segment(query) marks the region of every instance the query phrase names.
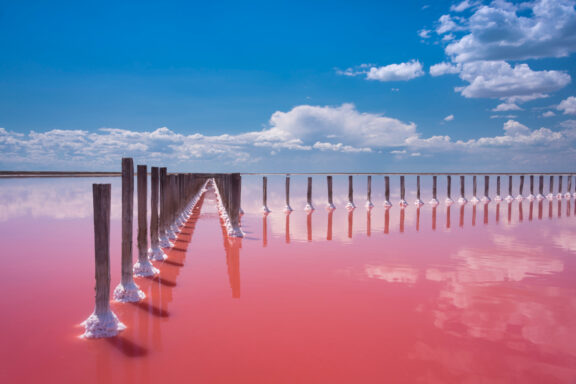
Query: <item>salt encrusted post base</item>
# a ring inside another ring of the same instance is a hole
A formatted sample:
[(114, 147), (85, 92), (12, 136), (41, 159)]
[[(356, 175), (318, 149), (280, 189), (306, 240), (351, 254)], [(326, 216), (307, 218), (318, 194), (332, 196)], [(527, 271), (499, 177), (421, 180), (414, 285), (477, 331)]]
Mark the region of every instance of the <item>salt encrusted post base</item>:
[(263, 206), (261, 210), (262, 210), (262, 212), (266, 214), (271, 212), (271, 211), (267, 206)]
[(531, 194), (527, 196), (527, 200), (532, 201), (536, 199), (536, 197), (532, 194)]
[(392, 207), (392, 203), (390, 201), (386, 200), (386, 202), (385, 200), (383, 204), (384, 206), (384, 207), (388, 208)]
[(414, 203), (414, 205), (418, 206), (419, 207), (425, 204), (424, 203), (421, 199), (416, 199)]
[(490, 197), (486, 196), (483, 196), (481, 200), (482, 203), (486, 204), (491, 202), (491, 201)]
[(352, 202), (348, 202), (346, 205), (346, 209), (351, 210), (352, 210), (356, 208), (355, 204)]
[(171, 242), (170, 241), (168, 236), (166, 235), (164, 235), (159, 238), (159, 246), (163, 248), (170, 248), (174, 246), (175, 245)]
[(332, 203), (328, 203), (326, 208), (330, 211), (331, 210), (335, 210), (336, 208), (336, 206)]
[(460, 197), (457, 202), (461, 205), (464, 205), (468, 203), (466, 202), (468, 202), (466, 198), (462, 197)]
[(368, 209), (370, 209), (374, 207), (374, 205), (369, 199), (367, 202), (366, 200), (365, 207)]
[(167, 259), (167, 256), (160, 247), (161, 246), (158, 246), (154, 248), (150, 248), (148, 251), (148, 256), (149, 260), (158, 261), (163, 261)]
[(502, 197), (499, 195), (498, 195), (493, 199), (497, 202), (498, 202), (502, 201)]
[(145, 295), (133, 281), (125, 285), (121, 283), (115, 288), (113, 295), (115, 301), (120, 302), (138, 302), (142, 300), (146, 297)]
[(293, 210), (290, 205), (286, 205), (284, 208), (284, 212), (292, 212)]
[(521, 201), (525, 198), (520, 194), (516, 196), (516, 200), (519, 201)]
[(554, 198), (554, 194), (552, 193), (550, 193), (546, 195), (546, 199), (551, 200), (555, 199)]
[(117, 316), (110, 310), (102, 314), (98, 314), (94, 313), (81, 324), (85, 327), (85, 333), (81, 336), (84, 338), (97, 338), (114, 337), (121, 331), (126, 329), (126, 326), (118, 320)]
[(507, 195), (509, 196), (506, 196), (505, 201), (507, 202), (511, 202), (515, 199), (510, 195)]
[(546, 198), (542, 195), (542, 194), (538, 194), (536, 197), (537, 200), (542, 200)]
[(312, 204), (308, 203), (308, 205), (307, 203), (304, 210), (307, 212), (310, 212), (315, 210), (315, 209)]
[(430, 200), (429, 203), (430, 205), (435, 206), (439, 205), (439, 201), (436, 199), (434, 198)]
[(135, 264), (133, 268), (133, 272), (135, 276), (142, 277), (148, 277), (153, 276), (159, 273), (159, 270), (152, 265), (148, 260), (142, 261), (138, 260)]
[(409, 206), (408, 205), (407, 201), (402, 199), (399, 203), (399, 206), (404, 208), (405, 207)]
[(446, 198), (445, 203), (447, 205), (452, 205), (454, 202), (454, 200), (450, 198)]

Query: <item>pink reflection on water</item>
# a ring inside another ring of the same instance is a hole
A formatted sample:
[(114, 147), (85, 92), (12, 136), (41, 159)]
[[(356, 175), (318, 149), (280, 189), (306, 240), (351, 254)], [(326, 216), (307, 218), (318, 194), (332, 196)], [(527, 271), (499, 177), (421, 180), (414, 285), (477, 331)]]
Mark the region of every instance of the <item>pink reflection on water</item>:
[[(117, 338), (105, 340), (78, 340), (82, 330), (78, 325), (93, 308), (93, 261), (91, 216), (29, 216), (29, 207), (0, 221), (4, 257), (1, 303), (7, 315), (2, 317), (1, 376), (5, 382), (218, 382), (274, 383), (429, 382), (453, 383), (476, 382), (566, 383), (576, 381), (576, 285), (575, 281), (576, 229), (570, 200), (528, 203), (528, 220), (524, 220), (523, 202), (482, 204), (448, 208), (443, 205), (384, 209), (375, 178), (372, 197), (374, 209), (345, 211), (346, 184), (335, 182), (336, 211), (317, 210), (311, 215), (298, 208), (288, 216), (274, 206), (284, 204), (283, 185), (271, 178), (269, 194), (270, 216), (261, 215), (259, 193), (244, 193), (242, 222), (245, 239), (225, 239), (212, 195), (208, 194), (185, 227), (165, 262), (154, 264), (161, 270), (159, 278), (136, 281), (148, 297), (142, 304), (113, 304), (112, 308), (129, 328)], [(119, 221), (112, 221), (112, 285), (119, 281), (120, 257)], [(293, 177), (292, 207), (304, 207), (305, 193), (295, 193), (305, 182)], [(245, 178), (246, 191), (257, 191), (257, 182)], [(25, 188), (45, 188), (46, 184), (29, 182)], [(58, 183), (53, 183), (53, 196), (58, 195)], [(66, 200), (56, 202), (66, 212)], [(84, 199), (68, 194), (69, 201)], [(71, 186), (66, 182), (59, 187), (66, 190)], [(450, 224), (458, 216), (458, 228)], [(35, 206), (22, 200), (22, 207)]]

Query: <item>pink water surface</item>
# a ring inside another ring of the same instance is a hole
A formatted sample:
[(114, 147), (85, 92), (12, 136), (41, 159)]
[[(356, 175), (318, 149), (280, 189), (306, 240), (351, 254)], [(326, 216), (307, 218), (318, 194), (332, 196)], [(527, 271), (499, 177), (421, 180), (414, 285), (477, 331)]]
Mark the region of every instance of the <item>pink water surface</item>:
[[(283, 178), (271, 178), (268, 206), (273, 210), (267, 217), (261, 213), (260, 178), (243, 177), (244, 239), (226, 240), (211, 193), (203, 199), (164, 263), (155, 264), (161, 271), (159, 279), (135, 279), (148, 298), (140, 304), (112, 303), (112, 309), (128, 328), (114, 339), (83, 340), (81, 322), (91, 314), (94, 304), (94, 273), (90, 183), (112, 182), (113, 196), (111, 252), (113, 288), (119, 281), (120, 264), (119, 179), (0, 180), (0, 242), (2, 246), (0, 341), (0, 383), (466, 383), (576, 383), (576, 214), (574, 200), (467, 205), (410, 207), (384, 210), (380, 181), (373, 186), (374, 210), (366, 211), (361, 184), (356, 191), (356, 211), (344, 210), (347, 193), (345, 178), (335, 178), (335, 212), (325, 211), (325, 180), (315, 176), (314, 202), (317, 208), (310, 216), (305, 213), (305, 179), (293, 178), (292, 214), (284, 214)], [(410, 202), (414, 201), (414, 191), (408, 189)]]

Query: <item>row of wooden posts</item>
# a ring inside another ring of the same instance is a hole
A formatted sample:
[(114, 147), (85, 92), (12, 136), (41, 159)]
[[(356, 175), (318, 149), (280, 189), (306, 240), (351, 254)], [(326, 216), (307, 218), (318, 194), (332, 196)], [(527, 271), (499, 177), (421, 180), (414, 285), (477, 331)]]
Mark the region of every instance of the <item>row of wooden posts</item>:
[[(505, 198), (501, 198), (501, 176), (496, 176), (496, 201), (504, 200), (509, 201), (516, 199), (541, 199), (568, 198), (572, 197), (572, 175), (566, 176), (567, 182), (567, 188), (564, 194), (563, 189), (563, 176), (558, 176), (558, 185), (557, 194), (554, 194), (554, 175), (549, 176), (549, 193), (544, 197), (544, 175), (538, 175), (538, 194), (535, 196), (535, 175), (520, 175), (520, 181), (517, 195), (513, 196), (513, 176), (508, 175), (508, 194)], [(477, 176), (474, 174), (472, 183), (473, 187), (471, 202), (490, 202), (490, 176), (484, 176), (484, 195), (479, 199), (478, 194), (478, 187)], [(333, 198), (333, 178), (329, 174), (326, 178), (327, 184), (327, 208), (335, 209)], [(356, 207), (354, 202), (353, 175), (348, 175), (348, 201), (345, 207), (352, 209)], [(270, 213), (267, 202), (268, 177), (263, 176), (262, 181), (263, 213)], [(312, 201), (312, 177), (307, 178), (307, 202), (304, 210), (310, 211), (314, 209)], [(403, 207), (408, 205), (406, 199), (405, 176), (400, 176), (400, 198), (399, 205)], [(454, 203), (452, 199), (452, 175), (446, 175), (446, 204)], [(290, 202), (290, 176), (287, 175), (285, 181), (286, 212), (293, 211)], [(367, 189), (366, 206), (371, 209), (374, 205), (372, 201), (372, 178), (370, 174), (367, 178)], [(432, 198), (429, 203), (433, 205), (439, 204), (437, 193), (438, 176), (434, 175), (432, 179)], [(384, 207), (391, 207), (390, 196), (390, 176), (384, 176), (385, 186), (385, 196)], [(465, 176), (460, 174), (460, 196), (457, 201), (462, 204), (469, 202), (465, 195)], [(416, 206), (425, 204), (421, 199), (421, 189), (420, 174), (416, 178)], [(529, 196), (523, 196), (525, 180), (525, 176), (529, 176)]]
[[(192, 173), (168, 174), (166, 168), (152, 167), (150, 175), (151, 185), (150, 207), (151, 211), (149, 228), (147, 221), (148, 198), (147, 193), (148, 174), (146, 165), (137, 165), (137, 210), (138, 224), (137, 243), (138, 259), (133, 266), (134, 167), (132, 158), (122, 158), (122, 210), (121, 281), (114, 291), (114, 300), (122, 302), (138, 302), (146, 297), (134, 281), (134, 275), (141, 277), (152, 277), (159, 272), (150, 261), (164, 261), (167, 257), (164, 250), (173, 247), (177, 235), (190, 216), (195, 205), (209, 183), (214, 190), (218, 199), (220, 213), (225, 223), (229, 236), (241, 237), (242, 233), (239, 228), (239, 217), (241, 193), (241, 176), (237, 174), (206, 174)], [(125, 327), (110, 310), (110, 230), (111, 184), (93, 184), (93, 192), (95, 255), (96, 300), (95, 311), (84, 323), (86, 330), (84, 336), (89, 338), (114, 336)]]

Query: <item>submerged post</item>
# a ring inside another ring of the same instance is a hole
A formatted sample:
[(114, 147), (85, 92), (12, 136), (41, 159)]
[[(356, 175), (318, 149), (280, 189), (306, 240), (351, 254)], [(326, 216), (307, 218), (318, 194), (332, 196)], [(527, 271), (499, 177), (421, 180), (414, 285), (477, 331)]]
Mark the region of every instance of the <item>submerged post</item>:
[(424, 203), (421, 199), (421, 188), (420, 179), (420, 175), (417, 175), (417, 190), (416, 195), (417, 193), (415, 204), (416, 205), (419, 207), (423, 205)]
[(462, 205), (467, 203), (467, 199), (465, 197), (465, 177), (466, 176), (462, 175), (460, 177), (460, 196), (458, 200), (458, 203)]
[(327, 208), (331, 210), (332, 210), (336, 208), (334, 204), (333, 203), (333, 185), (332, 176), (327, 176), (327, 185), (328, 199), (328, 203)]
[(241, 175), (238, 173), (234, 173), (228, 176), (230, 180), (229, 201), (229, 211), (228, 213), (231, 227), (228, 232), (229, 237), (243, 237), (244, 235), (240, 227), (240, 223), (239, 219), (240, 215), (241, 197)]
[(547, 196), (545, 197), (549, 200), (552, 200), (554, 197), (553, 193), (554, 181), (554, 176), (552, 175), (550, 176), (549, 187), (549, 192)]
[(159, 243), (161, 247), (166, 248), (172, 247), (173, 245), (170, 241), (169, 235), (168, 216), (168, 182), (167, 169), (164, 167), (159, 169), (159, 210), (160, 208), (159, 225), (160, 241)]
[(519, 194), (517, 195), (516, 200), (520, 201), (523, 200), (523, 196), (524, 180), (524, 175), (521, 175), (520, 178)]
[(432, 193), (433, 197), (429, 204), (434, 205), (438, 205), (439, 203), (437, 199), (437, 176), (433, 176), (433, 180)]
[(263, 202), (262, 211), (266, 214), (271, 212), (267, 206), (267, 177), (265, 176), (263, 176), (262, 180)]
[(150, 222), (150, 248), (148, 251), (148, 256), (150, 260), (164, 261), (167, 258), (160, 246), (159, 219), (158, 209), (159, 209), (159, 167), (151, 167), (151, 201), (150, 205), (151, 209)]
[(312, 202), (312, 177), (308, 177), (307, 182), (307, 203), (305, 207), (305, 211), (310, 212), (314, 210), (314, 208)]
[(132, 258), (133, 220), (134, 176), (134, 168), (132, 158), (122, 158), (122, 252), (121, 275), (121, 281), (114, 291), (114, 300), (122, 302), (136, 302), (142, 300), (145, 296), (144, 294), (135, 283), (133, 279)]
[(544, 177), (545, 176), (541, 175), (539, 177), (539, 194), (537, 195), (537, 199), (540, 200), (544, 199), (543, 190), (544, 192)]
[(385, 176), (385, 197), (384, 206), (387, 207), (391, 207), (392, 205), (390, 201), (390, 180), (389, 176)]
[(488, 175), (485, 175), (484, 180), (484, 196), (482, 197), (482, 201), (485, 203), (489, 203), (491, 200), (489, 196), (489, 192), (490, 178)]
[(473, 197), (471, 198), (471, 202), (475, 204), (479, 202), (480, 200), (477, 196), (477, 177), (475, 174), (473, 177), (473, 191), (472, 189)]
[(366, 208), (370, 209), (374, 207), (374, 205), (371, 200), (372, 188), (372, 179), (371, 175), (368, 175), (367, 178), (367, 195)]
[(94, 338), (111, 337), (116, 336), (118, 332), (126, 328), (118, 319), (115, 314), (111, 311), (109, 302), (110, 298), (110, 223), (111, 201), (111, 184), (93, 184), (94, 239), (95, 259), (95, 309), (92, 315), (83, 323), (85, 330), (83, 337), (88, 338)]
[(290, 205), (290, 176), (288, 175), (286, 175), (285, 184), (285, 190), (286, 202), (285, 209), (284, 207), (285, 212), (291, 212), (292, 210), (291, 206)]
[(497, 194), (495, 198), (495, 199), (497, 202), (502, 200), (501, 195), (501, 187), (500, 176), (497, 176)]
[(445, 202), (449, 205), (453, 203), (453, 201), (451, 197), (451, 176), (449, 175), (447, 175), (447, 197)]
[(137, 237), (138, 243), (138, 260), (134, 266), (133, 273), (137, 276), (152, 276), (160, 271), (153, 267), (148, 258), (148, 247), (147, 240), (148, 236), (147, 231), (147, 165), (137, 165), (137, 181), (138, 225), (138, 233)]
[(408, 204), (405, 199), (405, 176), (403, 175), (401, 176), (400, 177), (400, 201), (399, 205), (402, 207), (406, 207)]
[(352, 209), (356, 208), (356, 207), (353, 200), (353, 176), (351, 175), (349, 175), (348, 180), (348, 202), (346, 206), (347, 209)]
[(561, 199), (563, 196), (562, 190), (563, 184), (563, 178), (560, 174), (560, 176), (558, 176), (558, 180), (559, 184), (558, 187), (558, 191), (557, 196), (556, 194), (557, 199)]
[(509, 176), (508, 189), (508, 194), (505, 199), (507, 202), (511, 202), (513, 199), (512, 192), (513, 194), (512, 188), (513, 190), (513, 176), (511, 175)]
[(534, 175), (530, 175), (530, 193), (527, 199), (531, 201), (535, 199), (534, 190)]

